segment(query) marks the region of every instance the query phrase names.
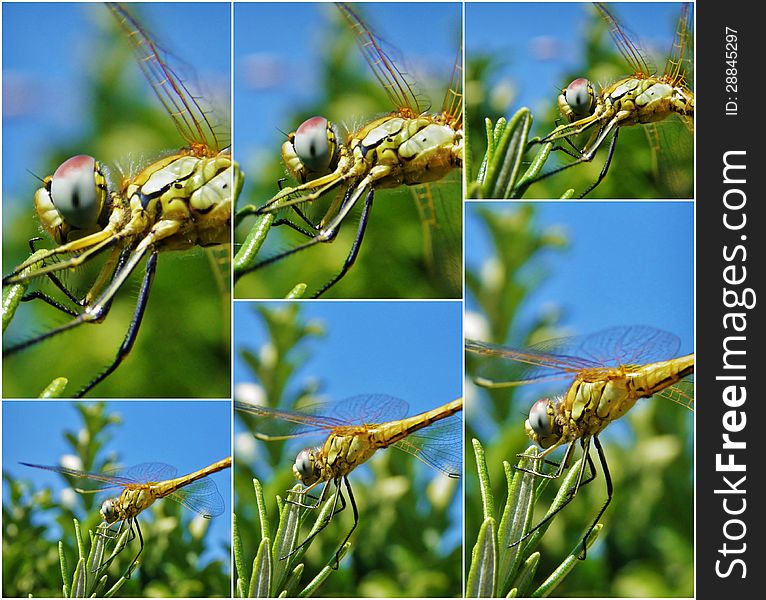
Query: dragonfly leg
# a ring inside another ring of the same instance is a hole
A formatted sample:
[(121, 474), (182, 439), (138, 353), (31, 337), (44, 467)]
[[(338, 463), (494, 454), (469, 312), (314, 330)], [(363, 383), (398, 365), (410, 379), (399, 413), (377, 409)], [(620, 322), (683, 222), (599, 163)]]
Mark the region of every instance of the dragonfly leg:
[(349, 496), (349, 501), (351, 505), (353, 513), (353, 524), (336, 552), (334, 562), (332, 566), (333, 569), (338, 569), (339, 567), (340, 554), (343, 548), (350, 538), (358, 524), (358, 516), (359, 518), (358, 510), (352, 490), (347, 477), (344, 475), (343, 480)]
[(579, 196), (583, 198), (599, 185), (604, 178), (605, 178), (612, 160), (615, 147), (620, 129), (616, 128), (612, 137), (605, 163), (596, 181)]
[[(141, 285), (135, 310), (125, 337), (113, 361), (98, 375), (85, 386), (76, 393), (75, 397), (81, 397), (108, 376), (117, 368), (130, 352), (135, 342), (145, 311), (149, 294), (156, 270), (158, 253), (155, 249), (147, 260), (144, 278)], [(111, 304), (111, 295), (106, 302)]]
[[(330, 522), (334, 516), (345, 508), (345, 498), (343, 497), (339, 483), (335, 480), (336, 490), (333, 501), (333, 508), (328, 517), (318, 526), (315, 525), (315, 528), (299, 545), (292, 549), (290, 553), (280, 558), (280, 560), (284, 560), (288, 558), (305, 546), (319, 534)], [(320, 502), (321, 502), (330, 483), (328, 480), (320, 497)], [(339, 499), (342, 507), (338, 510), (337, 506)]]
[[(138, 560), (144, 548), (144, 542), (142, 534), (138, 520), (135, 518), (131, 518), (131, 531), (134, 531), (134, 527), (139, 539), (140, 547), (138, 552), (133, 559), (127, 570), (125, 574), (125, 578), (128, 579), (130, 578)], [(131, 540), (135, 538), (135, 533), (131, 539)]]
[[(594, 441), (598, 454), (600, 463), (604, 474), (607, 493), (607, 498), (583, 538), (582, 541), (583, 553), (577, 557), (581, 560), (585, 560), (587, 553), (587, 549), (586, 542), (588, 537), (600, 520), (611, 502), (613, 495), (613, 484), (603, 449), (597, 436), (594, 436)], [(589, 481), (595, 477), (595, 468), (591, 465), (593, 476)], [(592, 459), (589, 458), (592, 464)]]
[(317, 483), (302, 490), (288, 490), (288, 494), (294, 494), (303, 497), (308, 497), (317, 501), (313, 504), (310, 504), (299, 501), (290, 500), (289, 495), (286, 501), (288, 503), (302, 508), (313, 509), (311, 510), (318, 508), (324, 500), (330, 482), (328, 481), (323, 488), (319, 497), (317, 498), (308, 493)]
[[(548, 479), (556, 479), (560, 477), (564, 470), (570, 464), (575, 445), (574, 441), (568, 446), (562, 461), (557, 465), (557, 470), (551, 474), (542, 472), (535, 469), (530, 469), (514, 466), (514, 469), (518, 471), (529, 473), (537, 477)], [(531, 456), (523, 454), (517, 456), (536, 459), (542, 458), (551, 450), (555, 449), (555, 445), (537, 456)]]
[(365, 233), (369, 215), (371, 211), (374, 194), (374, 188), (371, 188), (366, 197), (362, 213), (356, 235), (350, 251), (340, 272), (337, 274), (318, 291), (311, 297), (316, 298), (320, 296), (339, 281), (347, 273), (354, 263), (358, 255)]
[[(577, 479), (575, 483), (569, 491), (567, 497), (562, 504), (545, 516), (540, 522), (527, 532), (519, 539), (509, 545), (509, 548), (517, 546), (526, 540), (533, 534), (547, 524), (573, 500), (580, 488), (588, 484), (594, 480), (596, 475), (595, 466), (589, 452), (589, 446), (590, 440), (585, 441), (583, 438), (582, 442), (584, 455), (580, 467)], [(569, 456), (577, 441), (570, 443), (566, 454), (559, 467), (559, 471), (567, 465)], [(540, 477), (553, 479), (554, 476), (543, 474), (532, 470), (518, 469)], [(587, 464), (590, 473), (585, 479), (583, 476), (586, 464)]]

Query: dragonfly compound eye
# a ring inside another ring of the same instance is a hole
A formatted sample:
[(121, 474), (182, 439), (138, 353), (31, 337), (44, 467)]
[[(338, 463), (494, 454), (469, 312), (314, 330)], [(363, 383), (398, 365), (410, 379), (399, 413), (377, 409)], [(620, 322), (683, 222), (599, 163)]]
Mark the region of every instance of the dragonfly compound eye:
[(576, 118), (579, 118), (590, 115), (593, 111), (593, 107), (595, 100), (595, 92), (589, 80), (584, 78), (579, 78), (572, 81), (563, 91), (563, 95), (567, 104)]
[(293, 471), (297, 479), (306, 485), (311, 485), (318, 479), (318, 475), (315, 471), (314, 457), (313, 456), (312, 450), (307, 448), (300, 451), (296, 458), (295, 462), (293, 466)]
[(306, 171), (321, 174), (328, 173), (335, 158), (337, 147), (335, 129), (331, 122), (322, 117), (316, 116), (303, 122), (296, 131), (293, 140), (293, 146), (296, 154)]
[(104, 177), (100, 170), (100, 166), (94, 158), (86, 155), (79, 155), (68, 159), (57, 168), (52, 177), (50, 188), (50, 197), (62, 219), (73, 228), (80, 229), (89, 229), (94, 227), (99, 219), (106, 195), (106, 187)]
[(117, 512), (118, 498), (109, 498), (103, 502), (100, 511), (100, 513), (105, 522), (110, 524), (118, 520), (118, 510)]
[(530, 411), (527, 423), (528, 432), (535, 442), (544, 447), (550, 445), (546, 439), (553, 436), (554, 420), (553, 415), (549, 413), (548, 409), (550, 402), (546, 399), (541, 399), (534, 403)]

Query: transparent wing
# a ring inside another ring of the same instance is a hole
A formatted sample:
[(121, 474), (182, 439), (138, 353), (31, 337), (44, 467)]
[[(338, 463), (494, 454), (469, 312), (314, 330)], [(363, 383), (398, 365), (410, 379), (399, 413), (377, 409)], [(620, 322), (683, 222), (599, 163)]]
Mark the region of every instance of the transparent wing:
[(393, 105), (398, 108), (407, 108), (418, 114), (423, 113), (425, 104), (421, 99), (416, 87), (399, 68), (390, 57), (388, 52), (384, 49), (385, 44), (346, 3), (336, 3), (336, 5), (353, 30), (359, 47), (366, 61), (376, 77), (385, 90)]
[(386, 395), (359, 395), (332, 403), (319, 403), (307, 406), (295, 411), (274, 409), (253, 405), (235, 400), (235, 409), (260, 417), (258, 432), (271, 436), (292, 437), (326, 433), (337, 427), (353, 425), (380, 423), (401, 419), (406, 416), (409, 408), (405, 401)]
[(147, 462), (138, 464), (124, 469), (116, 470), (115, 473), (122, 478), (135, 482), (141, 483), (150, 482), (159, 482), (175, 478), (178, 472), (177, 468), (171, 465), (157, 462)]
[(451, 477), (460, 477), (462, 473), (462, 414), (456, 414), (418, 431), (395, 443), (392, 446), (411, 454), (428, 465)]
[(453, 129), (459, 129), (463, 124), (463, 66), (462, 62), (463, 50), (462, 42), (458, 48), (450, 80), (449, 86), (445, 95), (442, 106), (442, 113), (448, 116), (448, 120), (452, 125)]
[(221, 131), (216, 131), (211, 119), (211, 111), (203, 106), (201, 98), (192, 94), (184, 82), (169, 64), (167, 54), (142, 26), (124, 5), (116, 3), (106, 3), (118, 21), (132, 47), (138, 63), (159, 100), (173, 120), (182, 138), (195, 150), (204, 154), (215, 154), (228, 145), (227, 136)]
[(520, 384), (531, 382), (573, 378), (577, 373), (588, 370), (598, 371), (622, 365), (640, 365), (676, 357), (680, 344), (679, 338), (673, 334), (647, 326), (612, 327), (588, 336), (552, 339), (532, 346), (527, 349), (516, 349), (470, 340), (466, 340), (466, 350), (486, 357), (480, 369), (481, 376), (496, 381), (516, 382)]
[(200, 514), (206, 518), (212, 518), (221, 515), (225, 510), (225, 503), (214, 481), (207, 478), (203, 478), (179, 489), (167, 496), (173, 500), (180, 503), (189, 509)]
[(694, 380), (693, 376), (688, 376), (676, 384), (654, 395), (654, 398), (660, 398), (671, 401), (684, 407), (691, 411), (694, 411)]
[(47, 470), (69, 476), (84, 481), (93, 481), (101, 483), (93, 490), (104, 490), (116, 488), (123, 488), (138, 482), (126, 477), (119, 476), (118, 474), (112, 475), (97, 473), (91, 473), (65, 467), (41, 465), (23, 462), (20, 462), (22, 465), (39, 469)]
[(626, 30), (606, 7), (603, 3), (595, 2), (594, 4), (601, 17), (606, 23), (611, 37), (615, 45), (627, 63), (636, 75), (640, 74), (648, 75), (656, 73), (656, 68), (647, 59), (639, 44), (635, 41), (635, 37)]
[[(461, 297), (463, 277), (462, 262), (462, 203), (459, 197), (453, 197), (446, 187), (453, 187), (448, 185), (426, 184), (412, 187), (412, 192), (422, 225), (424, 254), (427, 268), (434, 279), (442, 283), (448, 297)], [(454, 188), (462, 193), (461, 187)]]
[(685, 85), (691, 87), (693, 80), (693, 64), (691, 58), (693, 54), (692, 40), (690, 24), (690, 7), (688, 3), (683, 3), (672, 45), (663, 73), (663, 79), (673, 85)]

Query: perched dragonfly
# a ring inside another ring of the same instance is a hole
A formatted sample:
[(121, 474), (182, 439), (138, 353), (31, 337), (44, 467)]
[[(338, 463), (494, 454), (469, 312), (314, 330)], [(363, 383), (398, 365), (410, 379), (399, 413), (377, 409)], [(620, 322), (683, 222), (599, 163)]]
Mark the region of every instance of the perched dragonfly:
[[(65, 467), (46, 466), (22, 462), (23, 465), (55, 472), (80, 480), (100, 483), (99, 488), (87, 490), (76, 488), (79, 493), (87, 493), (122, 490), (119, 495), (103, 500), (100, 512), (105, 528), (119, 522), (119, 527), (112, 537), (118, 538), (124, 531), (130, 531), (128, 542), (139, 536), (140, 548), (126, 571), (128, 578), (144, 548), (144, 541), (137, 516), (159, 499), (169, 498), (209, 519), (223, 514), (226, 507), (214, 481), (205, 477), (231, 466), (231, 457), (227, 457), (197, 471), (178, 477), (176, 468), (162, 463), (143, 463), (115, 473), (90, 473)], [(100, 566), (107, 566), (108, 561)]]
[[(611, 11), (603, 3), (594, 3), (595, 8), (607, 27), (613, 41), (631, 72), (627, 76), (596, 91), (593, 83), (583, 76), (573, 80), (562, 92), (558, 99), (559, 111), (566, 122), (542, 138), (540, 142), (563, 142), (559, 149), (576, 159), (537, 176), (530, 183), (560, 173), (577, 165), (592, 161), (600, 149), (610, 139), (604, 164), (597, 178), (580, 194), (581, 198), (593, 191), (606, 177), (610, 167), (621, 128), (642, 124), (648, 137), (657, 171), (672, 172), (672, 167), (663, 163), (679, 159), (671, 155), (658, 155), (663, 136), (656, 126), (660, 122), (672, 118), (679, 118), (689, 132), (693, 132), (695, 98), (692, 90), (690, 17), (688, 3), (683, 4), (677, 24), (674, 38), (663, 70), (659, 72), (651, 66), (639, 44), (632, 38)], [(580, 149), (574, 144), (573, 137), (588, 132), (588, 138)], [(635, 195), (642, 196), (642, 191), (636, 190)]]
[[(301, 236), (302, 243), (262, 259), (255, 255), (249, 260), (238, 261), (247, 251), (247, 240), (235, 260), (235, 281), (246, 273), (279, 263), (269, 278), (285, 279), (292, 263), (286, 259), (298, 253), (308, 258), (319, 254), (303, 252), (317, 245), (333, 242), (343, 224), (351, 222), (355, 209), (361, 207), (361, 215), (351, 247), (342, 266), (336, 261), (328, 279), (313, 292), (314, 297), (322, 295), (343, 278), (357, 259), (365, 234), (375, 194), (380, 189), (414, 185), (426, 242), (421, 266), (433, 265), (443, 290), (440, 295), (458, 296), (461, 280), (459, 223), (446, 221), (452, 213), (440, 193), (444, 187), (459, 192), (462, 184), (454, 178), (431, 188), (424, 185), (460, 172), (462, 165), (463, 132), (461, 52), (457, 56), (448, 90), (439, 112), (431, 112), (409, 74), (392, 59), (392, 52), (350, 4), (338, 3), (337, 7), (348, 32), (352, 33), (380, 89), (385, 92), (390, 113), (373, 119), (367, 114), (363, 124), (347, 122), (347, 133), (337, 121), (315, 116), (303, 122), (282, 145), (283, 163), (298, 185), (285, 187), (264, 204), (246, 206), (237, 211), (238, 222), (247, 215), (279, 215), (272, 224), (283, 225)], [(459, 15), (459, 4), (429, 5), (428, 11), (435, 10), (434, 6), (446, 6), (449, 14)], [(349, 119), (347, 106), (344, 113), (333, 115), (339, 119)], [(287, 284), (280, 294), (285, 295), (292, 286)], [(360, 91), (354, 90), (343, 94), (352, 97)], [(358, 5), (360, 11), (375, 5)], [(397, 236), (396, 232), (387, 232), (386, 237)], [(310, 260), (311, 269), (316, 270), (316, 263)], [(238, 284), (238, 289), (250, 289)]]
[[(358, 525), (358, 510), (348, 478), (349, 473), (366, 461), (378, 450), (392, 446), (411, 454), (428, 465), (453, 478), (460, 477), (462, 470), (462, 419), (457, 413), (463, 410), (463, 398), (414, 416), (406, 417), (408, 406), (405, 401), (385, 395), (359, 395), (331, 404), (318, 404), (301, 411), (290, 411), (267, 408), (235, 400), (235, 408), (258, 418), (258, 438), (267, 441), (281, 440), (310, 436), (327, 436), (322, 446), (300, 450), (293, 466), (293, 474), (305, 486), (298, 494), (303, 497), (320, 484), (325, 484), (316, 503), (297, 502), (299, 506), (312, 509), (318, 508), (326, 498), (331, 484), (336, 486), (330, 518), (345, 507), (345, 499), (341, 490), (341, 481), (345, 486), (352, 509), (354, 522), (335, 555), (336, 566), (342, 549)], [(309, 542), (329, 523), (329, 518), (284, 558), (284, 560)]]
[[(97, 159), (81, 154), (64, 161), (36, 192), (34, 202), (39, 223), (54, 242), (54, 248), (37, 250), (3, 279), (4, 297), (20, 296), (23, 301), (39, 300), (72, 317), (66, 323), (6, 347), (3, 354), (9, 356), (87, 323), (103, 323), (116, 297), (139, 265), (145, 261), (145, 272), (127, 332), (113, 359), (73, 395), (81, 397), (111, 374), (125, 360), (137, 339), (151, 290), (159, 253), (172, 250), (188, 251), (197, 247), (229, 245), (232, 201), (242, 183), (242, 175), (227, 146), (230, 135), (226, 121), (218, 121), (198, 94), (193, 93), (168, 60), (168, 54), (124, 5), (107, 4), (119, 27), (126, 50), (129, 46), (144, 75), (178, 133), (172, 144), (186, 144), (181, 150), (167, 151), (149, 164), (130, 158), (132, 165), (116, 177)], [(81, 272), (98, 256), (107, 256), (97, 274), (90, 280), (83, 297), (69, 287), (68, 274)], [(48, 278), (61, 297), (54, 297), (40, 290), (27, 292), (29, 284)], [(119, 105), (105, 108), (120, 111)]]
[(488, 374), (475, 380), (478, 385), (494, 389), (505, 388), (540, 382), (561, 381), (570, 385), (562, 397), (541, 399), (534, 403), (525, 424), (526, 431), (531, 440), (544, 450), (529, 457), (540, 461), (561, 446), (566, 446), (565, 456), (552, 475), (535, 469), (528, 470), (538, 477), (557, 479), (570, 464), (578, 441), (584, 451), (576, 482), (568, 500), (515, 544), (520, 543), (551, 518), (574, 498), (583, 481), (586, 463), (590, 472), (588, 482), (595, 477), (595, 465), (590, 455), (591, 441), (595, 447), (605, 476), (607, 499), (583, 539), (583, 559), (585, 555), (585, 541), (612, 500), (612, 482), (605, 456), (598, 436), (610, 423), (626, 414), (640, 398), (664, 397), (693, 411), (693, 390), (694, 354), (676, 357), (680, 346), (680, 339), (673, 334), (645, 326), (610, 328), (588, 336), (548, 340), (527, 349), (515, 349), (472, 340), (466, 340), (466, 350), (482, 357), (481, 372)]

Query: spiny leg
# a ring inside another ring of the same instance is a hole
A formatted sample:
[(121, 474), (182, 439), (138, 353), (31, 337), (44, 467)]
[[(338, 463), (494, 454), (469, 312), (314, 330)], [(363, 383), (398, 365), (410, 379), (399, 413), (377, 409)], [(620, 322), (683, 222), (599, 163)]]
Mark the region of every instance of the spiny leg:
[(620, 129), (616, 128), (612, 137), (605, 163), (596, 181), (580, 195), (580, 199), (584, 197), (597, 187), (606, 176), (610, 166)]
[(348, 541), (356, 528), (358, 524), (358, 516), (359, 518), (358, 510), (353, 493), (348, 478), (344, 475), (343, 480), (349, 496), (349, 501), (351, 505), (353, 513), (353, 525), (340, 545), (335, 555), (335, 559), (333, 567), (336, 570), (339, 566), (340, 554), (344, 546)]
[(311, 297), (316, 298), (324, 294), (327, 290), (338, 282), (349, 270), (354, 263), (358, 255), (365, 233), (374, 195), (374, 187), (368, 191), (356, 235), (350, 251), (340, 272), (337, 274), (317, 292)]
[[(333, 500), (333, 506), (329, 516), (297, 546), (289, 553), (283, 557), (279, 558), (283, 560), (291, 556), (314, 539), (323, 529), (327, 527), (336, 514), (340, 513), (346, 506), (346, 502), (339, 485), (338, 480), (335, 481), (336, 491)], [(340, 501), (341, 506), (338, 509), (338, 501)], [(326, 490), (330, 482), (325, 487)], [(324, 497), (324, 489), (322, 495)]]
[[(533, 534), (548, 523), (571, 502), (575, 497), (580, 488), (592, 482), (596, 476), (595, 466), (590, 455), (585, 441), (583, 439), (583, 457), (578, 474), (577, 480), (568, 493), (568, 497), (562, 502), (562, 504), (548, 514), (535, 526), (519, 539), (509, 545), (509, 548), (514, 547), (525, 541)], [(560, 464), (557, 474), (551, 475), (536, 472), (532, 470), (518, 469), (532, 474), (541, 477), (552, 479), (559, 476), (563, 466), (567, 464), (567, 459), (571, 449), (574, 449), (574, 441), (568, 448), (564, 459)], [(583, 477), (586, 462), (590, 472), (589, 476), (584, 480)]]
[(577, 557), (581, 560), (585, 560), (587, 553), (587, 539), (605, 512), (611, 502), (613, 495), (613, 485), (603, 449), (597, 436), (594, 436), (594, 441), (605, 478), (605, 482), (607, 491), (607, 499), (599, 511), (583, 538), (582, 542), (583, 550), (582, 555)]
[[(149, 294), (156, 270), (158, 253), (155, 249), (147, 259), (144, 276), (139, 293), (135, 310), (125, 337), (114, 359), (105, 369), (78, 392), (74, 397), (81, 397), (113, 372), (129, 354), (135, 342), (147, 305)], [(112, 296), (106, 301), (111, 304)]]
[(137, 518), (131, 518), (131, 530), (133, 530), (133, 526), (135, 526), (135, 531), (137, 532), (140, 544), (140, 547), (138, 552), (133, 559), (127, 570), (124, 577), (128, 580), (131, 576), (134, 568), (144, 548), (144, 542), (141, 530), (140, 525)]

